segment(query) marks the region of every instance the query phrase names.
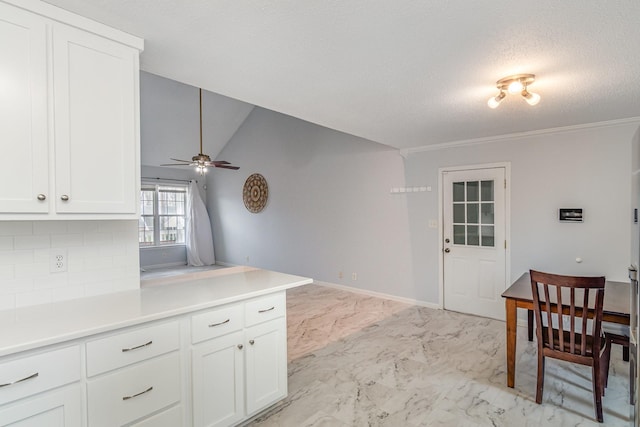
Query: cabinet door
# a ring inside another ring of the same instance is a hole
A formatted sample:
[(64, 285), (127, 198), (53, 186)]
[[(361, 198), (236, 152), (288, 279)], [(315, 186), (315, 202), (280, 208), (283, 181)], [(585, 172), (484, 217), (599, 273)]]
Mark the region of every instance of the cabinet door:
[(10, 426), (13, 427), (80, 427), (82, 424), (82, 403), (81, 389), (79, 383), (56, 391), (48, 392), (33, 398), (23, 400), (11, 405), (0, 407), (0, 427)]
[(48, 176), (47, 102), (46, 27), (44, 20), (38, 16), (4, 4), (0, 4), (0, 183), (0, 213), (35, 213), (48, 211), (48, 202), (37, 198), (49, 197)]
[(247, 412), (249, 416), (287, 396), (287, 360), (286, 337), (286, 318), (280, 318), (246, 329), (247, 350), (245, 355), (246, 359), (246, 380)]
[(192, 352), (193, 404), (193, 418), (195, 427), (201, 427), (226, 426), (234, 424), (244, 418), (243, 397), (244, 390), (243, 361), (243, 333), (240, 331), (195, 345)]
[(136, 213), (139, 183), (137, 177), (139, 145), (137, 134), (137, 111), (138, 51), (107, 39), (59, 24), (53, 28), (53, 49), (55, 120), (55, 141), (56, 213)]

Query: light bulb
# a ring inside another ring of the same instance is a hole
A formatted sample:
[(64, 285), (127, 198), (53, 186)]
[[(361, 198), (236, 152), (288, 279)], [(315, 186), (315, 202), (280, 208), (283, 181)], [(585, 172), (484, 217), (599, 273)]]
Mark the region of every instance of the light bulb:
[(525, 88), (521, 93), (521, 94), (525, 100), (529, 105), (534, 106), (538, 104), (540, 100), (540, 95), (536, 93), (528, 92)]
[(489, 107), (493, 109), (497, 108), (506, 95), (502, 90), (498, 95), (489, 99), (487, 103)]
[(523, 89), (523, 84), (518, 80), (516, 80), (509, 84), (508, 88), (508, 92), (511, 94), (515, 94), (520, 93)]

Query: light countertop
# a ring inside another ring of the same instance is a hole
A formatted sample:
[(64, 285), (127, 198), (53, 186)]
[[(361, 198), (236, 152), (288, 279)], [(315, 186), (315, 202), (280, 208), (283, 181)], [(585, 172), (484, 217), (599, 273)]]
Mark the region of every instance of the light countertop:
[(0, 356), (7, 355), (117, 329), (251, 298), (311, 283), (313, 279), (247, 267), (231, 267), (213, 271), (142, 281), (140, 290), (123, 292), (8, 310), (0, 311)]

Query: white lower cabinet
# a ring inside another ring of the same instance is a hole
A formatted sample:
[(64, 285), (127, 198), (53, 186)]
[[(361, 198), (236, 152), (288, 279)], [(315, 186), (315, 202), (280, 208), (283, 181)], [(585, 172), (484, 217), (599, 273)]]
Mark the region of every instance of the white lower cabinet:
[(80, 384), (74, 384), (60, 389), (44, 393), (31, 398), (24, 399), (13, 404), (0, 408), (0, 426), (5, 427), (82, 427), (82, 400)]
[(88, 386), (88, 418), (90, 427), (109, 427), (122, 426), (135, 420), (144, 417), (172, 404), (179, 402), (181, 398), (180, 365), (179, 353), (173, 353), (143, 362), (138, 365), (125, 368), (89, 381)]
[[(194, 344), (192, 350), (192, 369), (193, 421), (195, 427), (218, 427), (235, 425), (287, 396), (286, 309), (286, 295), (282, 292), (277, 294), (251, 300), (235, 309), (245, 311), (244, 321), (238, 319), (233, 327), (227, 319), (237, 319), (236, 313), (229, 313), (227, 306), (192, 317), (192, 333)], [(222, 327), (236, 331), (199, 343), (195, 338)], [(205, 316), (212, 320), (208, 325), (200, 320)]]
[(33, 426), (78, 427), (82, 425), (82, 406), (80, 356), (80, 346), (76, 345), (42, 352), (34, 352), (21, 357), (0, 361), (0, 426), (17, 426), (24, 427)]
[(248, 345), (246, 351), (246, 413), (250, 416), (287, 396), (287, 364), (286, 341), (286, 318), (279, 318), (247, 329), (246, 334)]
[(66, 345), (47, 349), (39, 349), (0, 358), (0, 427), (196, 427), (231, 426), (241, 423), (287, 396), (286, 311), (286, 298), (284, 290), (264, 296), (219, 306), (211, 309), (188, 312), (136, 325), (78, 338)]
[(242, 330), (195, 346), (192, 352), (192, 362), (193, 414), (194, 426), (230, 426), (244, 419), (244, 357), (243, 352), (244, 344), (244, 335)]

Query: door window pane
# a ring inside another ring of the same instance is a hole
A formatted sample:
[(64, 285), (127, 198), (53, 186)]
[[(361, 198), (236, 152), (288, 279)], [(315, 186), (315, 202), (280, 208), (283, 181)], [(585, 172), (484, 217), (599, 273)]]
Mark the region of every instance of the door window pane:
[(481, 223), (484, 224), (494, 224), (494, 204), (492, 203), (482, 203), (481, 206)]
[(471, 182), (467, 182), (467, 201), (479, 201), (479, 182), (477, 181), (469, 181)]
[(453, 222), (456, 223), (465, 223), (465, 206), (466, 205), (457, 203), (453, 205)]
[(465, 200), (465, 183), (463, 182), (454, 182), (453, 185), (453, 201), (456, 202), (464, 202)]
[(453, 243), (456, 244), (464, 245), (465, 243), (465, 226), (463, 225), (455, 225), (453, 226), (453, 230), (454, 236)]
[(467, 223), (475, 224), (479, 223), (479, 204), (477, 203), (470, 203), (468, 204), (467, 205)]
[(495, 245), (494, 238), (494, 227), (492, 226), (482, 226), (481, 229), (482, 239), (482, 243), (481, 245), (485, 247), (492, 247)]
[(479, 227), (476, 225), (468, 225), (467, 228), (467, 245), (474, 246), (478, 246), (479, 244)]
[(481, 184), (481, 200), (484, 201), (494, 201), (494, 181), (482, 181)]

